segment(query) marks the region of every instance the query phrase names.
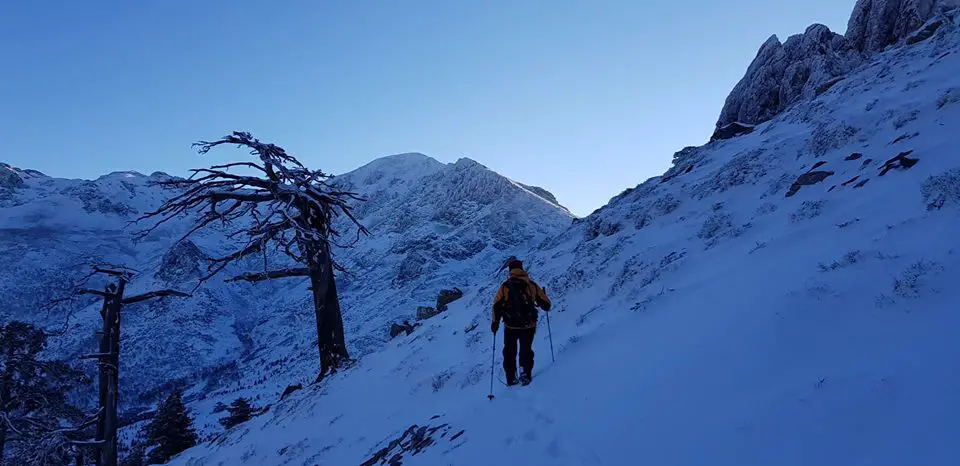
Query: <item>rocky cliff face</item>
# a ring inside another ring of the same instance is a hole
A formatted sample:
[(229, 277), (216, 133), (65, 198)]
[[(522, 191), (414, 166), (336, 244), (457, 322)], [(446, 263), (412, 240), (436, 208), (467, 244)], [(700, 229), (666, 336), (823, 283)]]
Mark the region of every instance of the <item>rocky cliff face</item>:
[(848, 23), (847, 37), (853, 47), (862, 52), (871, 53), (879, 52), (904, 39), (935, 15), (945, 10), (960, 5), (957, 0), (858, 0)]
[(813, 98), (839, 76), (844, 75), (863, 62), (863, 56), (851, 47), (847, 39), (829, 30), (826, 26), (818, 24), (810, 27), (802, 34), (792, 36), (783, 44), (776, 35), (769, 38), (763, 45), (742, 79), (727, 98), (718, 123), (718, 129), (734, 122), (754, 124), (769, 120), (799, 100)]
[[(733, 123), (757, 124), (770, 120), (797, 102), (811, 99), (828, 90), (850, 72), (861, 65), (874, 54), (882, 51), (888, 46), (902, 42), (915, 43), (910, 38), (934, 17), (946, 14), (960, 5), (960, 0), (858, 0), (849, 20), (847, 34), (843, 36), (830, 31), (826, 26), (818, 24), (811, 26), (802, 34), (791, 36), (784, 44), (774, 35), (764, 43), (742, 79), (727, 98), (718, 121), (715, 139), (722, 138), (719, 130)], [(932, 37), (932, 31), (920, 39)]]

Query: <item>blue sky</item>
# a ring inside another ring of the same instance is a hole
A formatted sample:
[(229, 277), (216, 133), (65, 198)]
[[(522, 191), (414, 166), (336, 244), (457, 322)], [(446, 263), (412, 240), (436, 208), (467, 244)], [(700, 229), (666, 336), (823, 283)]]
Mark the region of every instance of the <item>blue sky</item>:
[(246, 155), (229, 149), (202, 159), (189, 145), (196, 140), (216, 138), (238, 128), (283, 146), (309, 166), (340, 174), (386, 154), (420, 151), (446, 163), (467, 156), (513, 179), (546, 188), (578, 215), (588, 214), (625, 189), (666, 170), (675, 150), (707, 142), (727, 93), (741, 77), (763, 41), (775, 32), (782, 40), (817, 21), (842, 34), (854, 0), (693, 0), (666, 2), (603, 0), (446, 0), (134, 1), (105, 0), (86, 2), (5, 1), (0, 7), (0, 59), (5, 64), (0, 85), (0, 126), (4, 141), (0, 161), (60, 177), (91, 178), (113, 171), (166, 172), (182, 176), (189, 169)]

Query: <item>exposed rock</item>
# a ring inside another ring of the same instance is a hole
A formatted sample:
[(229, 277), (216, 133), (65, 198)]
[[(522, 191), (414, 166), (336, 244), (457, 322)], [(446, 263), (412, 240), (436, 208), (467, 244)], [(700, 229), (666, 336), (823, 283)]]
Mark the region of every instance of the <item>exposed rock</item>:
[[(106, 193), (102, 192), (96, 182), (85, 181), (75, 186), (67, 187), (62, 194), (76, 198), (82, 203), (84, 211), (88, 213), (94, 213), (94, 212), (111, 215), (127, 216), (138, 212), (137, 210), (123, 203), (109, 198)], [(107, 175), (100, 177), (100, 179), (105, 179)]]
[(189, 240), (184, 240), (177, 243), (168, 250), (164, 255), (159, 269), (155, 274), (155, 278), (169, 282), (182, 282), (190, 279), (199, 278), (201, 274), (201, 261), (206, 257), (196, 244)]
[(16, 189), (24, 186), (24, 181), (16, 171), (6, 164), (0, 164), (0, 189)]
[(854, 186), (855, 190), (856, 189), (860, 188), (867, 184), (870, 180), (871, 179), (864, 179)]
[(897, 138), (893, 141), (892, 140), (891, 145), (896, 144), (900, 142), (914, 138), (920, 135), (919, 134), (918, 132), (913, 132), (915, 133), (910, 133), (902, 135)]
[(727, 98), (717, 125), (718, 130), (734, 122), (745, 124), (757, 124), (771, 119), (801, 99), (809, 100), (838, 82), (840, 78), (863, 62), (864, 56), (852, 47), (844, 37), (831, 31), (824, 25), (816, 24), (811, 26), (802, 34), (792, 36), (783, 44), (776, 35), (770, 37), (761, 47), (746, 73)]
[(846, 186), (853, 183), (857, 181), (860, 177), (858, 174), (857, 176), (855, 176), (849, 180), (841, 184), (844, 186)]
[(402, 324), (392, 323), (390, 329), (390, 337), (394, 338), (398, 336), (403, 333), (410, 335), (421, 323), (411, 324), (406, 319)]
[(838, 76), (831, 79), (818, 86), (816, 89), (816, 95), (820, 95), (826, 92), (834, 86), (845, 79), (845, 76)]
[(860, 51), (871, 53), (883, 51), (887, 46), (895, 44), (904, 39), (913, 37), (913, 43), (929, 38), (942, 24), (932, 26), (935, 22), (924, 25), (940, 11), (960, 4), (957, 0), (858, 0), (848, 23), (846, 37), (854, 48)]
[(854, 153), (844, 159), (847, 161), (852, 161), (857, 160), (863, 157), (863, 153)]
[(939, 28), (945, 24), (945, 19), (939, 18), (929, 22), (921, 28), (907, 37), (905, 42), (910, 45), (912, 45), (921, 42), (930, 38), (934, 35)]
[(871, 164), (872, 164), (873, 160), (874, 159), (869, 159), (866, 159), (862, 162), (860, 170), (862, 170)]
[(288, 385), (285, 389), (280, 398), (280, 400), (282, 400), (289, 395), (297, 391), (302, 389), (302, 384), (298, 384), (294, 385)]
[(461, 430), (455, 433), (449, 425), (445, 423), (435, 426), (426, 425), (424, 426), (412, 425), (396, 438), (389, 441), (386, 446), (382, 448), (361, 464), (361, 466), (387, 465), (392, 466), (399, 466), (403, 464), (404, 455), (415, 456), (427, 448), (436, 445), (442, 440), (453, 442), (460, 438), (465, 431)]
[(913, 44), (933, 37), (939, 29), (950, 23), (937, 15), (960, 5), (960, 0), (858, 0), (850, 17), (846, 34), (842, 35), (831, 32), (825, 25), (813, 24), (804, 33), (789, 37), (783, 44), (776, 35), (770, 37), (761, 47), (742, 79), (727, 97), (716, 126), (717, 131), (732, 123), (758, 124), (773, 118), (798, 101), (810, 100), (827, 91), (844, 79), (845, 75), (862, 64), (867, 58), (891, 45), (903, 42)]
[(893, 169), (909, 169), (918, 163), (919, 159), (906, 157), (914, 152), (910, 150), (901, 153), (889, 160), (882, 166), (880, 168), (879, 176), (884, 176), (889, 171)]
[(717, 128), (711, 138), (711, 141), (729, 139), (751, 133), (754, 129), (754, 125), (747, 124), (735, 121)]
[(527, 185), (520, 183), (516, 183), (525, 189), (529, 191), (552, 204), (553, 204), (566, 210), (566, 208), (559, 204), (558, 200), (556, 199), (555, 195), (543, 188), (536, 186)]
[(803, 174), (794, 182), (784, 197), (790, 197), (796, 194), (800, 190), (802, 186), (807, 186), (816, 184), (821, 182), (834, 174), (834, 171), (814, 171)]
[(440, 310), (440, 312), (446, 311), (447, 305), (463, 297), (464, 293), (458, 288), (451, 289), (453, 290), (447, 289), (441, 290), (437, 299), (436, 309)]
[(438, 310), (432, 307), (425, 306), (421, 306), (417, 308), (416, 319), (419, 320), (425, 320), (435, 316), (442, 312), (442, 310)]

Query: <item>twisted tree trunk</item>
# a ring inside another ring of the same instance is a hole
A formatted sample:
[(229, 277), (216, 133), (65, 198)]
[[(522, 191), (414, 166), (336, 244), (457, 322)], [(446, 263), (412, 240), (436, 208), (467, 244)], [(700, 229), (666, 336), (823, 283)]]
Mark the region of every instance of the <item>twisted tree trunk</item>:
[(309, 261), (308, 268), (310, 272), (311, 288), (313, 293), (317, 330), (318, 344), (321, 366), (316, 382), (339, 368), (343, 361), (350, 359), (346, 346), (342, 319), (335, 279), (333, 272), (334, 268), (328, 245), (323, 243), (318, 245), (309, 245), (307, 249), (317, 254), (308, 254)]

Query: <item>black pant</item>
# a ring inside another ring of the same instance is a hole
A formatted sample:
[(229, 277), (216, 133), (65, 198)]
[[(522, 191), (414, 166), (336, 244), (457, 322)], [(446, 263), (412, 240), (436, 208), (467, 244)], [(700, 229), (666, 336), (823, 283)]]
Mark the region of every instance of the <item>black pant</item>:
[(505, 328), (504, 335), (503, 360), (503, 365), (507, 378), (512, 379), (516, 376), (517, 362), (517, 354), (519, 348), (519, 363), (525, 374), (532, 375), (534, 363), (534, 353), (532, 346), (534, 339), (536, 328), (522, 329), (517, 329)]

